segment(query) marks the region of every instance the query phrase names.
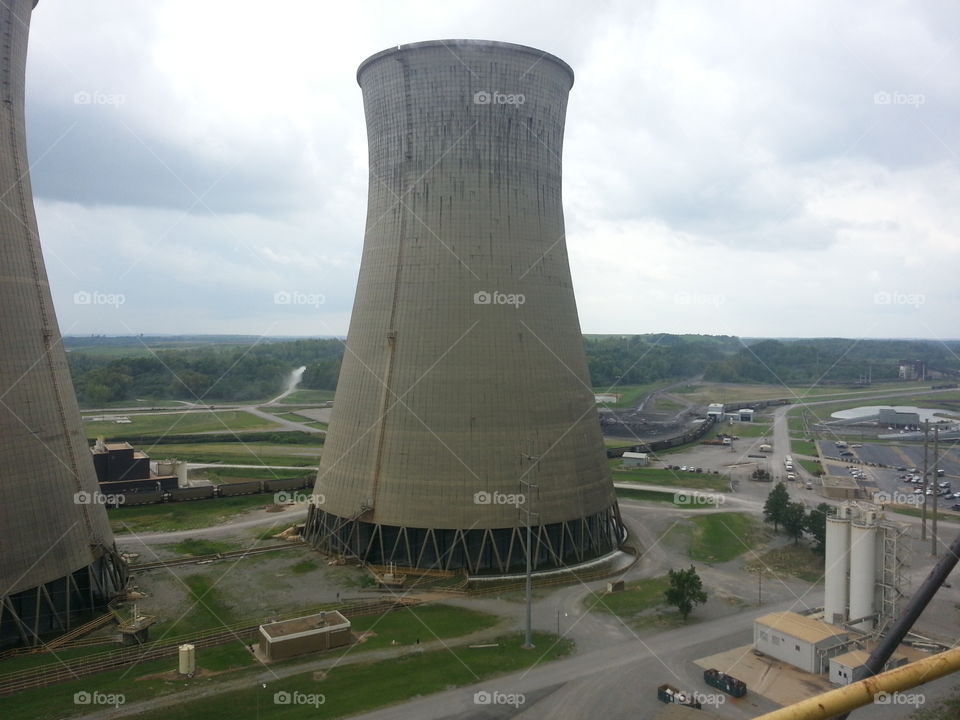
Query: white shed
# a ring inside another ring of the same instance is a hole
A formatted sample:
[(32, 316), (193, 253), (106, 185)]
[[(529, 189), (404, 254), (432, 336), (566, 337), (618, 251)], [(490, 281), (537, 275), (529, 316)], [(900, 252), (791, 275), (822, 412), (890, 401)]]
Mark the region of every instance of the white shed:
[(623, 467), (639, 467), (648, 465), (648, 456), (646, 453), (632, 452), (623, 452)]
[(819, 620), (788, 611), (767, 614), (754, 621), (754, 647), (765, 654), (810, 673), (819, 674), (826, 672), (830, 658), (839, 655), (849, 643), (849, 636), (848, 632)]

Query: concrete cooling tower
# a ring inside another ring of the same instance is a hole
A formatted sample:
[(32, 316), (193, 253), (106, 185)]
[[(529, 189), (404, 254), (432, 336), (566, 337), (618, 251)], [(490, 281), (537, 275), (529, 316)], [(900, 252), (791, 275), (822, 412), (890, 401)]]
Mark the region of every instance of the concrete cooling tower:
[(126, 567), (116, 554), (105, 508), (98, 501), (97, 484), (91, 455), (86, 441), (55, 315), (39, 240), (28, 169), (24, 115), (25, 60), (33, 0), (6, 0), (0, 7), (0, 30), (4, 50), (0, 57), (2, 77), (0, 113), (0, 273), (0, 646), (35, 642), (39, 634), (66, 630), (78, 613), (102, 604), (124, 586)]
[(533, 527), (533, 564), (539, 569), (575, 565), (616, 550), (625, 535), (608, 469), (586, 361), (567, 255), (561, 197), (561, 158), (567, 97), (574, 80), (572, 69), (559, 58), (532, 48), (500, 42), (449, 40), (404, 45), (373, 55), (359, 66), (369, 144), (369, 187), (366, 235), (346, 350), (305, 536), (317, 547), (375, 564), (466, 570), (472, 573), (513, 572), (524, 569), (527, 519)]

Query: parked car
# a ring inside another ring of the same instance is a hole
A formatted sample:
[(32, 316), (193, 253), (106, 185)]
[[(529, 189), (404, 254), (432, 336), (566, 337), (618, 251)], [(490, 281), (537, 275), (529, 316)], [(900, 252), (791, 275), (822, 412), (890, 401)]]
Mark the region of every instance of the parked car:
[(952, 505), (950, 509), (956, 511), (960, 511), (960, 503), (956, 503)]

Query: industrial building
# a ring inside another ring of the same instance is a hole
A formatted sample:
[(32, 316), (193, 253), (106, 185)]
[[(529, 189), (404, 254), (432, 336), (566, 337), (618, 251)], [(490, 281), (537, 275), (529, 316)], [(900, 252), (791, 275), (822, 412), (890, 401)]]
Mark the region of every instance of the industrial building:
[[(830, 681), (837, 685), (846, 685), (861, 680), (870, 675), (866, 663), (869, 657), (869, 653), (863, 650), (857, 649), (836, 656), (830, 659), (829, 674)], [(901, 656), (894, 656), (883, 666), (883, 671), (891, 670), (906, 663), (907, 659)]]
[(906, 526), (889, 520), (871, 504), (844, 503), (837, 507), (837, 513), (826, 520), (824, 591), (824, 620), (836, 625), (844, 625), (868, 634), (887, 622), (897, 619), (904, 596), (903, 568), (908, 544), (903, 542)]
[(350, 644), (352, 638), (350, 621), (337, 611), (326, 611), (312, 615), (266, 624), (259, 627), (259, 649), (262, 656), (269, 661), (283, 660), (308, 653), (322, 651)]
[(842, 653), (850, 642), (850, 633), (820, 620), (788, 611), (767, 614), (754, 621), (754, 648), (769, 656), (810, 673), (819, 674), (827, 671), (830, 658)]
[(100, 438), (91, 449), (96, 474), (101, 492), (110, 495), (119, 495), (143, 491), (154, 491), (165, 492), (177, 488), (181, 483), (176, 473), (163, 474), (153, 473), (149, 456), (135, 448), (127, 442), (107, 443)]
[(622, 457), (623, 459), (623, 467), (643, 467), (649, 464), (648, 453), (632, 452), (627, 451), (623, 453)]
[(712, 418), (718, 421), (723, 419), (725, 412), (723, 403), (709, 403), (706, 414), (708, 418)]
[(877, 421), (879, 425), (897, 428), (906, 427), (919, 427), (920, 423), (920, 417), (918, 412), (908, 412), (900, 411), (894, 408), (879, 408)]
[(0, 57), (2, 77), (0, 112), (0, 177), (5, 199), (0, 208), (0, 390), (4, 401), (0, 405), (0, 531), (0, 646), (36, 643), (42, 634), (62, 632), (73, 626), (81, 614), (105, 603), (125, 586), (126, 567), (117, 553), (104, 505), (94, 502), (98, 487), (58, 327), (40, 244), (29, 175), (24, 118), (25, 64), (33, 0), (7, 0), (0, 9), (0, 29), (4, 50)]
[(310, 509), (304, 536), (319, 548), (370, 563), (494, 573), (520, 572), (525, 566), (528, 522), (532, 527), (532, 565), (538, 569), (562, 567), (594, 559), (616, 550), (625, 535), (605, 455), (594, 395), (591, 388), (567, 256), (561, 196), (561, 157), (567, 97), (574, 80), (572, 69), (556, 56), (521, 45), (475, 40), (445, 40), (396, 46), (368, 58), (358, 69), (368, 131), (370, 173), (367, 230), (347, 344), (314, 496), (325, 500)]

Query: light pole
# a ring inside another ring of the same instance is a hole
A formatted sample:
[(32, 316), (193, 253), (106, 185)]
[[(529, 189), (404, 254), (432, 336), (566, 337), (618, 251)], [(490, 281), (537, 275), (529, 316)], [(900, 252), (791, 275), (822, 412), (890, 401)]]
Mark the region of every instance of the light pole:
[[(525, 641), (521, 648), (526, 649), (533, 649), (535, 646), (532, 639), (532, 557), (531, 550), (532, 544), (531, 511), (529, 507), (525, 507), (526, 520), (526, 622)], [(526, 472), (520, 479), (521, 487), (527, 489), (539, 487), (535, 484), (524, 479)], [(534, 456), (523, 454), (522, 459), (533, 461), (536, 467), (540, 457)], [(528, 505), (530, 493), (526, 492), (524, 496), (523, 506)]]

